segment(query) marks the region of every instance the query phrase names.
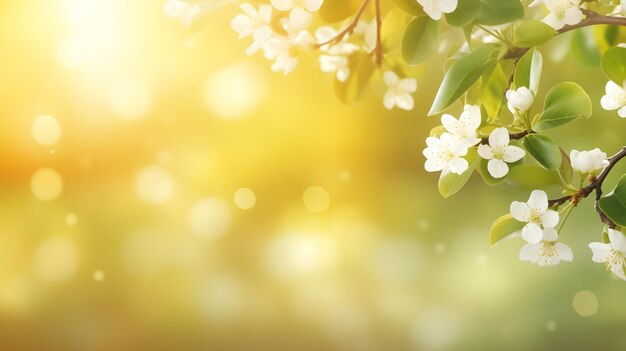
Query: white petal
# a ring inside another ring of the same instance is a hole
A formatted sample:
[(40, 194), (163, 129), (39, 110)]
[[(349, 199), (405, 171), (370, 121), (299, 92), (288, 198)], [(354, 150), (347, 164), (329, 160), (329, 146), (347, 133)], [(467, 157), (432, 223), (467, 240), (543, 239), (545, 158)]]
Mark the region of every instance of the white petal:
[(390, 87), (395, 87), (398, 83), (400, 79), (399, 79), (398, 75), (394, 72), (389, 70), (390, 71), (385, 71), (383, 75), (383, 79), (387, 86)]
[(555, 248), (559, 257), (561, 260), (571, 262), (573, 259), (573, 252), (570, 247), (562, 243), (555, 243)]
[(406, 78), (399, 81), (398, 87), (402, 90), (406, 92), (411, 93), (415, 92), (417, 89), (417, 83), (415, 79), (413, 78)]
[(462, 174), (467, 170), (469, 166), (468, 161), (463, 158), (458, 157), (451, 159), (448, 166), (451, 172), (457, 174)]
[(459, 120), (464, 122), (469, 128), (474, 129), (478, 128), (481, 123), (481, 113), (479, 105), (465, 105), (464, 110), (461, 115)]
[(396, 103), (398, 107), (398, 108), (409, 111), (413, 109), (414, 107), (414, 101), (412, 97), (409, 93), (405, 93), (397, 96), (396, 97)]
[(509, 169), (508, 165), (504, 162), (502, 160), (496, 159), (492, 159), (488, 161), (488, 170), (492, 177), (496, 178), (500, 178), (504, 177), (508, 173)]
[(588, 246), (591, 250), (593, 255), (591, 260), (597, 263), (601, 263), (606, 262), (608, 258), (611, 254), (613, 249), (612, 250), (612, 245), (598, 242), (591, 242)]
[(457, 130), (458, 120), (454, 117), (448, 114), (443, 114), (441, 117), (441, 122), (444, 128), (449, 132), (455, 134), (457, 133)]
[(487, 145), (483, 144), (479, 145), (477, 150), (480, 157), (489, 160), (493, 158), (493, 152), (491, 147)]
[(293, 4), (291, 0), (271, 0), (271, 5), (276, 9), (280, 11), (287, 11), (293, 8)]
[(544, 191), (540, 190), (533, 190), (531, 194), (527, 203), (530, 208), (544, 214), (548, 207), (548, 199), (547, 195)]
[(508, 130), (505, 128), (498, 128), (494, 130), (490, 133), (489, 139), (489, 143), (491, 147), (508, 145), (510, 139)]
[(618, 277), (622, 279), (622, 280), (626, 280), (626, 277), (624, 273), (624, 259), (622, 258), (623, 259), (619, 260), (613, 264), (611, 264), (610, 270)]
[(318, 10), (319, 10), (323, 2), (323, 0), (304, 0), (304, 5), (307, 11), (314, 12)]
[(525, 203), (517, 201), (513, 201), (510, 206), (510, 212), (513, 217), (517, 220), (521, 222), (528, 222), (530, 219), (530, 210), (529, 206)]
[(544, 228), (543, 230), (543, 234), (542, 241), (550, 241), (548, 242), (556, 241), (558, 238), (558, 234), (555, 228)]
[(390, 91), (388, 91), (384, 96), (383, 103), (386, 109), (391, 110), (396, 104), (396, 98), (394, 94)]
[(557, 30), (562, 29), (565, 24), (563, 20), (563, 19), (558, 18), (555, 14), (551, 12), (542, 20), (545, 23)]
[(623, 107), (618, 110), (618, 115), (622, 118), (626, 118), (626, 106)]
[(239, 14), (233, 18), (230, 24), (232, 29), (239, 34), (239, 39), (247, 37), (253, 33), (253, 26), (251, 21), (249, 17), (244, 14)]
[(449, 13), (454, 12), (458, 4), (458, 0), (440, 0), (441, 7), (441, 11), (445, 13)]
[(565, 15), (565, 23), (569, 25), (574, 25), (579, 23), (583, 18), (583, 14), (578, 7), (573, 6), (566, 10)]
[(613, 248), (619, 251), (626, 253), (626, 236), (620, 231), (619, 231), (612, 229), (608, 229), (608, 234), (611, 245)]
[(621, 107), (621, 104), (614, 97), (607, 95), (602, 96), (602, 97), (600, 102), (603, 109), (608, 110), (613, 110), (617, 109)]
[(518, 161), (524, 157), (525, 155), (525, 150), (521, 148), (514, 146), (508, 145), (510, 146), (506, 146), (504, 153), (504, 161), (509, 163)]
[(441, 6), (439, 2), (441, 0), (417, 0), (417, 2), (421, 4), (424, 10), (428, 16), (435, 20), (437, 20), (441, 19), (442, 12), (441, 10)]
[(435, 172), (442, 171), (445, 165), (445, 163), (440, 159), (427, 159), (424, 166), (426, 171), (431, 172)]
[(542, 216), (541, 221), (542, 219), (542, 225), (545, 227), (549, 228), (554, 227), (558, 224), (559, 220), (559, 216), (557, 212), (553, 210), (547, 210)]
[(527, 223), (522, 230), (522, 238), (528, 242), (534, 244), (539, 243), (541, 240), (543, 236), (543, 231), (540, 226), (534, 223)]
[(540, 258), (540, 254), (543, 246), (540, 242), (535, 244), (527, 244), (520, 249), (519, 256), (520, 261), (529, 261), (533, 263), (537, 263)]
[(307, 27), (311, 24), (312, 20), (312, 14), (300, 7), (296, 7), (291, 11), (289, 16), (290, 22), (294, 29), (301, 29)]
[(259, 15), (264, 22), (269, 24), (271, 20), (272, 8), (272, 6), (265, 4), (263, 4), (259, 6)]

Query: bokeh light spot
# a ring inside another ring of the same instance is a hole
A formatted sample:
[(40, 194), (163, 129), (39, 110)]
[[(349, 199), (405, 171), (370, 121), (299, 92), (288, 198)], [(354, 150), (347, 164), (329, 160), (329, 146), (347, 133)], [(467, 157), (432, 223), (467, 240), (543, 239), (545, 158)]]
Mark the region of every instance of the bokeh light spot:
[(555, 331), (557, 327), (557, 325), (556, 321), (552, 320), (550, 320), (546, 322), (546, 329), (549, 331)]
[(140, 198), (148, 202), (157, 204), (159, 203), (163, 203), (170, 199), (173, 192), (174, 182), (169, 172), (160, 166), (148, 166), (140, 171), (136, 176), (135, 185), (136, 191)]
[(75, 226), (78, 222), (78, 216), (74, 213), (68, 213), (65, 218), (65, 221), (66, 225), (71, 226)]
[(590, 291), (583, 290), (577, 292), (574, 296), (572, 302), (573, 307), (577, 314), (581, 316), (585, 317), (593, 315), (597, 312), (599, 304), (598, 300), (594, 293)]
[(192, 208), (189, 214), (189, 224), (192, 230), (199, 236), (210, 238), (216, 238), (225, 234), (230, 227), (231, 221), (231, 215), (230, 210), (226, 203), (220, 199), (216, 198), (205, 198), (198, 201)]
[(51, 201), (59, 197), (63, 188), (63, 182), (61, 177), (55, 170), (48, 168), (41, 168), (34, 173), (31, 179), (31, 189), (35, 197), (42, 201)]
[(95, 282), (101, 282), (104, 280), (105, 276), (104, 272), (101, 270), (95, 270), (93, 274), (93, 278)]
[(82, 64), (84, 56), (83, 45), (79, 39), (72, 37), (68, 37), (61, 41), (58, 46), (57, 51), (57, 59), (59, 63), (62, 67), (70, 69), (78, 67)]
[(235, 204), (241, 209), (245, 210), (250, 209), (254, 207), (256, 203), (256, 198), (255, 194), (251, 189), (247, 188), (240, 188), (235, 192), (234, 197)]
[(32, 135), (36, 142), (43, 145), (52, 145), (58, 143), (61, 136), (62, 130), (60, 125), (58, 121), (53, 116), (47, 115), (42, 115), (37, 117), (34, 121), (32, 125)]
[(209, 79), (205, 88), (204, 95), (205, 102), (210, 110), (219, 117), (226, 119), (238, 119), (244, 117), (251, 112), (257, 107), (264, 97), (265, 83), (262, 74), (257, 67), (249, 64), (236, 63), (217, 72)]
[(323, 187), (319, 186), (314, 186), (307, 188), (303, 195), (303, 201), (305, 206), (309, 211), (318, 213), (327, 210), (329, 206), (330, 202), (330, 198), (328, 192)]
[(292, 277), (315, 272), (332, 265), (336, 257), (336, 244), (330, 240), (319, 235), (300, 233), (290, 233), (280, 237), (270, 244), (266, 253), (266, 261), (269, 271), (279, 277)]
[(38, 248), (34, 257), (35, 272), (41, 279), (45, 281), (57, 283), (65, 281), (71, 278), (77, 270), (79, 261), (78, 253), (75, 245), (70, 239), (63, 237), (55, 237), (45, 240)]

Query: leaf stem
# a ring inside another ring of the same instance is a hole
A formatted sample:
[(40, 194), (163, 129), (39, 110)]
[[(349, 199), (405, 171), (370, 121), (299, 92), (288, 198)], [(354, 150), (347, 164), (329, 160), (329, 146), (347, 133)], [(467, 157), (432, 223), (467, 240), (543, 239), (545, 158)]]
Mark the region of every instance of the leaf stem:
[(375, 0), (375, 5), (376, 27), (376, 45), (374, 50), (375, 56), (375, 61), (377, 66), (381, 66), (383, 56), (381, 34), (382, 22), (382, 18), (380, 4), (380, 0)]
[(344, 29), (335, 36), (324, 42), (318, 43), (314, 45), (315, 48), (319, 48), (325, 45), (336, 43), (342, 40), (346, 36), (352, 34), (357, 26), (360, 19), (366, 9), (368, 4), (369, 4), (370, 0), (364, 0), (352, 20), (345, 29)]

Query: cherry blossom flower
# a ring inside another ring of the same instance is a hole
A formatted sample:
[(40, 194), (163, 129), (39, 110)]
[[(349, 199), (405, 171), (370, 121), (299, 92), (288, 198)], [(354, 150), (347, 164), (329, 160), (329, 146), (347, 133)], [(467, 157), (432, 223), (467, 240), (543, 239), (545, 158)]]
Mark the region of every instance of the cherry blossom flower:
[(239, 34), (239, 39), (245, 38), (249, 36), (253, 37), (254, 41), (246, 50), (246, 55), (252, 55), (264, 46), (273, 35), (273, 32), (270, 26), (272, 11), (272, 7), (268, 5), (259, 5), (258, 11), (251, 5), (247, 3), (243, 3), (239, 7), (245, 12), (236, 16), (231, 22), (232, 29)]
[(570, 160), (572, 168), (576, 171), (586, 174), (595, 174), (610, 164), (607, 158), (607, 154), (603, 152), (598, 148), (594, 149), (589, 151), (584, 151), (572, 150), (570, 153)]
[(570, 247), (557, 241), (558, 237), (557, 231), (553, 228), (543, 228), (543, 235), (540, 242), (527, 244), (520, 250), (519, 255), (520, 260), (527, 261), (543, 266), (557, 265), (562, 261), (566, 261), (571, 262), (573, 259), (573, 253)]
[(427, 159), (425, 163), (425, 169), (429, 172), (435, 172), (442, 171), (442, 175), (451, 172), (457, 174), (463, 174), (469, 167), (468, 161), (463, 158), (468, 153), (468, 147), (452, 134), (445, 132), (439, 137), (428, 137), (426, 140), (427, 147), (423, 150), (423, 154)]
[(623, 118), (626, 118), (626, 81), (623, 82), (623, 86), (620, 86), (612, 81), (609, 81), (606, 85), (606, 94), (601, 99), (601, 106), (606, 110), (618, 110), (618, 115)]
[(626, 237), (623, 232), (612, 229), (608, 229), (608, 235), (610, 243), (593, 242), (589, 244), (589, 248), (592, 250), (593, 255), (592, 260), (597, 263), (605, 263), (607, 270), (609, 270), (621, 279), (626, 280), (626, 276), (624, 273), (624, 264), (626, 264), (624, 256), (626, 253)]
[(553, 228), (558, 224), (559, 216), (556, 211), (548, 209), (548, 198), (546, 193), (542, 190), (533, 190), (527, 203), (515, 201), (511, 203), (510, 210), (512, 216), (518, 221), (527, 223), (522, 230), (522, 237), (528, 242), (532, 244), (538, 243), (543, 239), (543, 228)]
[(308, 27), (312, 21), (312, 17), (311, 12), (316, 12), (321, 6), (324, 0), (271, 0), (271, 3), (274, 8), (280, 11), (290, 11), (289, 19), (294, 28), (301, 29)]
[(416, 0), (423, 8), (427, 15), (433, 19), (437, 20), (441, 19), (443, 13), (449, 13), (453, 12), (456, 8), (459, 0)]
[(581, 0), (534, 0), (528, 7), (532, 7), (544, 4), (549, 11), (549, 14), (542, 21), (557, 30), (562, 28), (566, 25), (576, 25), (585, 17), (579, 7)]
[(417, 81), (413, 78), (405, 78), (401, 79), (394, 71), (385, 71), (383, 75), (383, 79), (387, 86), (387, 90), (383, 102), (385, 107), (389, 110), (396, 106), (401, 109), (406, 110), (412, 110), (414, 107), (414, 101), (412, 95), (417, 89)]
[[(348, 56), (360, 50), (359, 46), (355, 44), (347, 42), (349, 36), (345, 35), (339, 43), (327, 44), (321, 46), (320, 51), (328, 53), (320, 56), (320, 67), (323, 72), (330, 73), (336, 73), (336, 76), (339, 81), (344, 82), (348, 79), (350, 73)], [(319, 43), (324, 43), (336, 37), (338, 33), (335, 29), (329, 26), (322, 26), (315, 31), (315, 36)]]
[(516, 116), (518, 116), (529, 110), (534, 100), (532, 92), (526, 87), (520, 87), (516, 90), (509, 89), (506, 93), (506, 97), (508, 102), (507, 106), (510, 112)]
[(463, 111), (458, 119), (448, 114), (443, 114), (441, 118), (442, 124), (446, 130), (468, 146), (472, 146), (480, 142), (480, 138), (477, 137), (477, 130), (481, 123), (481, 113), (479, 105), (465, 105)]
[(519, 147), (508, 145), (510, 140), (508, 129), (504, 128), (497, 128), (490, 133), (489, 140), (489, 145), (482, 144), (478, 146), (478, 154), (483, 158), (488, 160), (488, 172), (495, 178), (502, 178), (508, 173), (509, 169), (507, 163), (517, 162), (525, 156), (525, 150)]

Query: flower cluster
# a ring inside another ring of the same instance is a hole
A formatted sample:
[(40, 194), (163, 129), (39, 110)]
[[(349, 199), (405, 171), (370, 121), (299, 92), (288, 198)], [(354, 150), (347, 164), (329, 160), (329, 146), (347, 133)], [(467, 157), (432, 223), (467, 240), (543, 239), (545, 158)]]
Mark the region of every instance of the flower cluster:
[(585, 17), (579, 7), (582, 0), (534, 0), (528, 7), (534, 7), (543, 4), (548, 9), (549, 13), (542, 21), (557, 30), (561, 29), (566, 25), (576, 25)]
[(626, 118), (626, 79), (621, 86), (612, 81), (607, 82), (605, 90), (606, 94), (601, 99), (601, 106), (606, 110), (618, 110), (618, 115), (622, 118)]

